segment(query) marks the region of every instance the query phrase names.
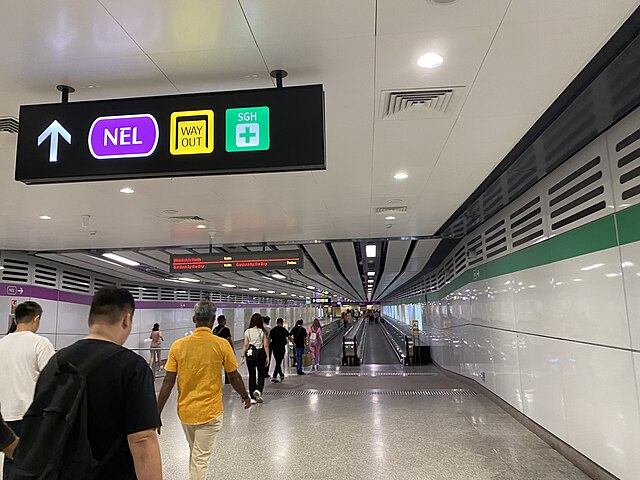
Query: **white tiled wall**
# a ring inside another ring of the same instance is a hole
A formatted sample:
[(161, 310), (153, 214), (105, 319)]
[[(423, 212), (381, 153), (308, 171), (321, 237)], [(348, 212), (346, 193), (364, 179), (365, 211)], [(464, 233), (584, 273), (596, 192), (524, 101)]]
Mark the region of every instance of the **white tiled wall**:
[[(432, 356), (442, 367), (475, 379), (542, 426), (621, 479), (636, 479), (640, 466), (640, 380), (640, 353), (628, 350), (640, 346), (640, 295), (640, 269), (635, 265), (640, 257), (640, 245), (628, 245), (502, 276), (465, 286), (438, 302), (429, 302), (425, 308), (431, 336), (438, 339), (432, 345)], [(448, 317), (441, 312), (453, 312)]]

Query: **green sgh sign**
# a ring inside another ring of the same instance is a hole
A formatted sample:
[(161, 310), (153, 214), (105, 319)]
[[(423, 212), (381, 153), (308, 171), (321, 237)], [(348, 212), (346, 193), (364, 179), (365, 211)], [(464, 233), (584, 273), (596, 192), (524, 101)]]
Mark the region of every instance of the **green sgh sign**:
[(273, 172), (325, 169), (324, 110), (324, 94), (322, 85), (307, 86), (97, 101), (21, 106), (15, 176), (16, 180), (31, 184), (142, 178)]

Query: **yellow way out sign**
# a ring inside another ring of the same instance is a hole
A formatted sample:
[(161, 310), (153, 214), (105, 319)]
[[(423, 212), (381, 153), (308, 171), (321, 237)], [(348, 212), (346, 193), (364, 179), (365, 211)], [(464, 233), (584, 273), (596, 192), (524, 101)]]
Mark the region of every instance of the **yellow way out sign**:
[(193, 111), (180, 111), (171, 113), (170, 140), (170, 153), (173, 155), (180, 155), (203, 154), (213, 152), (214, 146), (214, 112), (211, 110), (197, 110)]

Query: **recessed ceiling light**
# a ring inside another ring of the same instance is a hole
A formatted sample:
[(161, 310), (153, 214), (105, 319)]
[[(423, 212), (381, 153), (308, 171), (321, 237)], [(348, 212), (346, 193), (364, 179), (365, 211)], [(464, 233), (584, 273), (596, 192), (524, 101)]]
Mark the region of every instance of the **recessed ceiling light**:
[(417, 61), (417, 65), (422, 68), (430, 68), (428, 69), (439, 67), (444, 62), (444, 58), (440, 55), (434, 52), (430, 52), (421, 56)]
[(368, 283), (374, 283), (374, 279), (368, 279)]
[(403, 172), (399, 172), (394, 175), (394, 179), (399, 180), (403, 180), (407, 178), (408, 178), (408, 174), (407, 174)]
[(121, 256), (114, 253), (104, 253), (103, 256), (112, 260), (131, 266), (138, 266), (141, 264), (140, 263), (130, 259)]
[(371, 271), (370, 271), (366, 274), (369, 276), (375, 276), (375, 272)]
[(288, 296), (288, 293), (284, 292), (281, 292), (281, 295), (284, 296)]
[(259, 291), (259, 289), (257, 288), (251, 287), (247, 290), (252, 291)]
[(195, 279), (186, 277), (180, 277), (180, 280), (187, 282), (195, 283), (199, 283), (200, 281), (199, 279)]
[(335, 295), (334, 293), (333, 297), (337, 297), (336, 293)]
[(42, 215), (38, 217), (39, 219), (44, 220), (50, 220), (53, 218), (50, 216), (46, 215)]
[(297, 295), (296, 294), (292, 294), (289, 296), (293, 297), (297, 297)]
[(307, 288), (311, 290), (315, 290), (315, 287), (313, 286), (307, 286)]
[(229, 284), (225, 283), (220, 285), (222, 286), (221, 287), (230, 288), (234, 288), (237, 286), (233, 284)]
[(394, 216), (389, 216), (385, 217), (385, 220), (394, 220), (397, 218)]
[(120, 193), (131, 194), (135, 192), (132, 188), (127, 187), (125, 188), (119, 189)]
[(201, 229), (206, 229), (207, 227), (208, 226), (204, 224), (200, 224), (196, 226), (196, 228)]
[(276, 279), (286, 279), (286, 276), (281, 274), (273, 274), (272, 277)]
[(368, 258), (372, 258), (376, 257), (376, 245), (366, 245), (366, 255)]
[(265, 293), (274, 294), (277, 292), (270, 290)]
[(179, 283), (184, 284), (189, 283), (184, 281), (185, 280), (170, 278), (166, 278), (165, 281)]

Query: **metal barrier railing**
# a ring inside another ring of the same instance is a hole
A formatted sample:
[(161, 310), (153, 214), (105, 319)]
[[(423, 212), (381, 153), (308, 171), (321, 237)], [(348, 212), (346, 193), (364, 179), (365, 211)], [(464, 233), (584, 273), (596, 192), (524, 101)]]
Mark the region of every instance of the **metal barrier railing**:
[(342, 341), (342, 366), (359, 366), (364, 355), (364, 337), (365, 333), (364, 322), (364, 317), (360, 317), (347, 331), (344, 335)]

